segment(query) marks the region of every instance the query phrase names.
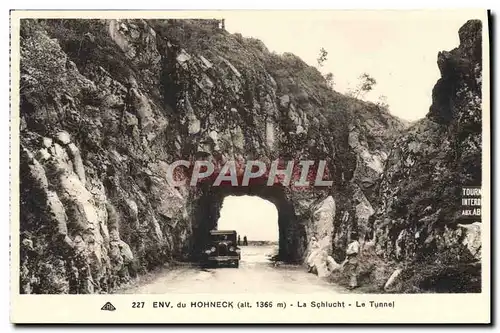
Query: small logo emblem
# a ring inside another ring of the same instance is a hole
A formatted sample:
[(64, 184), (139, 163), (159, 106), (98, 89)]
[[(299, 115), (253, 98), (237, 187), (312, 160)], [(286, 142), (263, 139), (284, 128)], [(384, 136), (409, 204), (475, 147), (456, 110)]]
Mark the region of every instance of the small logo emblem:
[(102, 310), (109, 311), (113, 311), (117, 309), (109, 302), (106, 302), (102, 308), (100, 309)]

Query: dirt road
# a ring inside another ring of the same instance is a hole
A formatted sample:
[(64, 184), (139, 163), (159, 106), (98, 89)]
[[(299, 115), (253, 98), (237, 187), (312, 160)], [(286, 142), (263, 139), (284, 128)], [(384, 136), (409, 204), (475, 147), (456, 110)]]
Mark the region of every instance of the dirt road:
[(215, 293), (219, 294), (248, 293), (275, 293), (294, 294), (325, 293), (325, 295), (332, 294), (345, 293), (346, 289), (331, 284), (305, 271), (304, 267), (298, 266), (282, 265), (275, 267), (269, 260), (268, 256), (274, 254), (276, 250), (275, 246), (247, 246), (242, 248), (242, 257), (239, 268), (224, 267), (211, 269), (203, 269), (197, 266), (179, 267), (161, 272), (145, 283), (118, 291), (118, 293), (149, 294), (180, 293)]

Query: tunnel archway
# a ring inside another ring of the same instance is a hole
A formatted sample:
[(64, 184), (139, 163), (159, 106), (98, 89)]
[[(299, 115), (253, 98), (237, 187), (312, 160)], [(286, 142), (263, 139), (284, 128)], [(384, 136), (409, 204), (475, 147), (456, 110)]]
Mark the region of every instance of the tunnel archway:
[(196, 197), (194, 201), (193, 242), (191, 255), (194, 260), (198, 259), (208, 241), (209, 230), (217, 229), (217, 222), (220, 217), (220, 213), (225, 196), (244, 196), (242, 195), (255, 196), (267, 200), (275, 205), (278, 213), (279, 242), (278, 259), (282, 261), (293, 263), (299, 263), (303, 256), (303, 246), (300, 245), (306, 241), (306, 234), (303, 225), (300, 225), (294, 210), (293, 203), (287, 198), (286, 189), (282, 185), (278, 184), (268, 187), (264, 181), (260, 182), (257, 181), (248, 186), (232, 186), (228, 185), (214, 186), (207, 182), (198, 184), (196, 191)]

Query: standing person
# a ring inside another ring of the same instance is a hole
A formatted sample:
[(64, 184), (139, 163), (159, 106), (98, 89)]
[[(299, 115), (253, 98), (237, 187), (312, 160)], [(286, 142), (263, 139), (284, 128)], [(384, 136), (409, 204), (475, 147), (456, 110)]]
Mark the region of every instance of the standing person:
[(314, 266), (314, 260), (317, 254), (320, 247), (320, 245), (315, 236), (314, 235), (311, 239), (310, 247), (311, 251), (306, 261), (306, 262), (308, 266), (308, 271), (310, 274), (313, 270)]
[(246, 234), (243, 239), (243, 245), (246, 246), (248, 245), (248, 242)]
[(241, 237), (242, 236), (238, 235), (237, 244), (239, 247), (241, 244)]
[(348, 289), (352, 290), (358, 286), (357, 278), (358, 262), (358, 257), (360, 246), (358, 239), (358, 234), (355, 232), (351, 232), (351, 242), (348, 244), (346, 252), (346, 258), (344, 262), (345, 271), (349, 278), (349, 285)]

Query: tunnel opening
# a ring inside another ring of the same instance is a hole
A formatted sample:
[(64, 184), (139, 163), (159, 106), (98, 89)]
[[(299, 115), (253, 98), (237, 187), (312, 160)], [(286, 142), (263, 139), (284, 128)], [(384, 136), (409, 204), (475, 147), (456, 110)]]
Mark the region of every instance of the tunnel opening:
[(237, 245), (240, 247), (243, 261), (248, 262), (266, 262), (275, 258), (278, 254), (279, 235), (278, 218), (278, 212), (276, 206), (269, 201), (256, 196), (246, 196), (248, 195), (236, 196), (231, 195), (224, 197), (217, 226), (218, 230), (233, 230), (237, 232)]
[(242, 244), (245, 237), (250, 244), (256, 242), (264, 242), (270, 244), (278, 244), (279, 239), (278, 212), (276, 206), (269, 201), (255, 196), (246, 196), (248, 195), (236, 196), (231, 195), (225, 197), (220, 211), (220, 216), (217, 225), (218, 229), (225, 230), (236, 230), (241, 239)]
[[(199, 260), (204, 248), (209, 241), (210, 230), (226, 228), (223, 223), (220, 227), (219, 222), (226, 223), (225, 220), (220, 221), (224, 201), (226, 198), (237, 197), (243, 198), (253, 197), (254, 202), (263, 199), (275, 207), (277, 215), (277, 230), (278, 251), (276, 259), (288, 263), (300, 263), (303, 257), (303, 246), (300, 245), (305, 242), (306, 235), (304, 226), (299, 223), (292, 203), (287, 196), (286, 188), (279, 184), (269, 186), (264, 182), (254, 182), (248, 186), (212, 186), (209, 182), (205, 183), (201, 183), (197, 185), (195, 197), (193, 201), (194, 216), (193, 225), (193, 241), (191, 249), (191, 258), (194, 260)], [(245, 225), (250, 229), (260, 227), (253, 224)], [(239, 233), (237, 224), (232, 224), (236, 226), (230, 230), (235, 230)], [(243, 211), (241, 213), (241, 220), (245, 219)], [(276, 226), (276, 222), (270, 224), (272, 225), (271, 229)], [(238, 212), (234, 212), (234, 217), (238, 217)]]

